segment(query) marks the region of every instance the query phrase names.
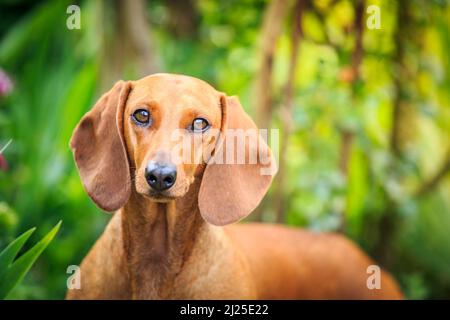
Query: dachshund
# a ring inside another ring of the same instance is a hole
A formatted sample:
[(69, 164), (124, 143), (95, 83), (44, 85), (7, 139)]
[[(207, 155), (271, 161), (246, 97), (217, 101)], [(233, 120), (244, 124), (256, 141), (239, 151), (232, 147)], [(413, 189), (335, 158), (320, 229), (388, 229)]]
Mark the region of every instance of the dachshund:
[[(79, 271), (81, 288), (68, 290), (66, 299), (402, 299), (402, 294), (396, 282), (387, 272), (378, 268), (379, 286), (370, 286), (371, 269), (375, 264), (360, 248), (342, 235), (330, 233), (318, 233), (275, 224), (251, 223), (235, 223), (251, 213), (266, 194), (276, 170), (275, 158), (264, 138), (237, 98), (221, 93), (205, 82), (189, 76), (170, 74), (155, 74), (136, 81), (118, 81), (84, 116), (75, 129), (70, 143), (82, 183), (88, 195), (99, 208), (114, 213), (104, 232), (82, 262)], [(245, 138), (230, 144), (243, 134)]]

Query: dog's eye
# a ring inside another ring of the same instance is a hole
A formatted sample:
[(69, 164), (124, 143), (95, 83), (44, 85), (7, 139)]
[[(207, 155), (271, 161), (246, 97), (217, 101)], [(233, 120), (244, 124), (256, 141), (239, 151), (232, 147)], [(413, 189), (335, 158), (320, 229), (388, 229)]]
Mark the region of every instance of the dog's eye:
[(150, 112), (144, 109), (138, 109), (132, 114), (132, 118), (138, 125), (145, 126), (149, 124), (150, 120)]
[(206, 119), (202, 118), (195, 118), (192, 123), (191, 126), (191, 130), (194, 132), (203, 132), (207, 130), (210, 126), (210, 125)]

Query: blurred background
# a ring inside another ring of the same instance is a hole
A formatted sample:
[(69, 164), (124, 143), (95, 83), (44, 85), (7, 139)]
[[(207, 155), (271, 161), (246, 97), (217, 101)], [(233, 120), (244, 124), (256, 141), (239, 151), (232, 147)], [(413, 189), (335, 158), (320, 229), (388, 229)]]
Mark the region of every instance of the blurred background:
[[(79, 263), (102, 231), (110, 216), (96, 208), (83, 190), (68, 144), (73, 129), (81, 117), (117, 79), (136, 79), (154, 72), (182, 73), (203, 79), (230, 95), (239, 95), (244, 106), (261, 128), (280, 128), (280, 170), (265, 200), (249, 219), (283, 223), (321, 231), (342, 232), (355, 240), (367, 252), (395, 275), (407, 296), (413, 299), (450, 298), (450, 102), (450, 3), (444, 0), (372, 0), (248, 0), (54, 1), (4, 0), (0, 3), (0, 151), (12, 138), (12, 142), (0, 156), (0, 250), (25, 229), (38, 226), (35, 242), (62, 218), (63, 224), (58, 235), (10, 297), (22, 299), (61, 299), (66, 291), (67, 266)], [(73, 3), (80, 7), (80, 29), (67, 28), (77, 18), (66, 8)]]

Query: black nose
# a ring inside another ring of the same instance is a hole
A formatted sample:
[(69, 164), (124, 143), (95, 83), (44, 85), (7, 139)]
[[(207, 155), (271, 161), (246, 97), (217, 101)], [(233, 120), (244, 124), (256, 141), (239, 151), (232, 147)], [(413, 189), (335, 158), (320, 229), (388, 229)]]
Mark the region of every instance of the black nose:
[(162, 191), (168, 189), (174, 185), (176, 180), (177, 174), (176, 168), (174, 165), (160, 164), (153, 161), (150, 161), (147, 166), (145, 170), (145, 176), (148, 183), (150, 187), (157, 191)]

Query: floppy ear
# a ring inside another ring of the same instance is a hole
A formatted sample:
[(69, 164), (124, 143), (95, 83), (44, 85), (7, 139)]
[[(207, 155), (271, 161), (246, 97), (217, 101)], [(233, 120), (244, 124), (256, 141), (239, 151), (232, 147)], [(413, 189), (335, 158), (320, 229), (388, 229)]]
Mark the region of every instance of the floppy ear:
[[(199, 206), (201, 214), (205, 220), (214, 225), (221, 226), (235, 222), (247, 216), (256, 208), (266, 193), (276, 172), (276, 165), (270, 150), (266, 143), (261, 137), (255, 124), (245, 112), (237, 97), (228, 97), (221, 95), (222, 117), (222, 130), (214, 154), (205, 168), (199, 193)], [(242, 136), (238, 137), (243, 143), (236, 142), (235, 137), (242, 133), (246, 136), (242, 141)], [(246, 161), (237, 161), (240, 153), (242, 158)], [(230, 155), (233, 162), (229, 162)]]
[(73, 132), (70, 144), (81, 179), (85, 189), (93, 201), (102, 209), (109, 211), (114, 211), (122, 207), (127, 201), (130, 195), (131, 183), (128, 160), (123, 137), (123, 114), (126, 101), (132, 85), (128, 82), (120, 81), (114, 85), (112, 89), (101, 97), (90, 111), (85, 114)]

